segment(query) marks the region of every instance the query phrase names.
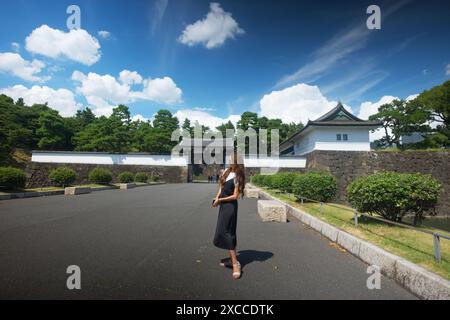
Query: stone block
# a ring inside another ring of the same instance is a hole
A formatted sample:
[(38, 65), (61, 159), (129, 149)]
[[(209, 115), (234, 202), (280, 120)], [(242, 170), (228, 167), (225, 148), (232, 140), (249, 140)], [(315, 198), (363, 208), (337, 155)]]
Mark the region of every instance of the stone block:
[(277, 201), (265, 200), (259, 200), (257, 205), (258, 209), (258, 213), (264, 222), (276, 222), (287, 223), (287, 213), (286, 206), (281, 204)]
[(259, 199), (259, 189), (253, 188), (246, 188), (244, 192), (246, 197), (248, 198)]
[(66, 187), (65, 190), (64, 194), (67, 195), (78, 195), (91, 193), (91, 188), (89, 187)]
[(11, 195), (9, 194), (0, 194), (0, 200), (9, 200), (11, 199)]
[(136, 184), (134, 183), (122, 183), (121, 185), (120, 183), (120, 188), (121, 190), (125, 190), (132, 189), (136, 187)]

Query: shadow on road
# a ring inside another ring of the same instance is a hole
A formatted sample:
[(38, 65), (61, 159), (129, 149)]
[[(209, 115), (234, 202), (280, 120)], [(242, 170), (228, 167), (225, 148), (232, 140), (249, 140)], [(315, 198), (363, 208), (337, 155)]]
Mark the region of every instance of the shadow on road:
[(254, 262), (263, 262), (268, 260), (272, 258), (274, 255), (272, 252), (268, 252), (252, 250), (241, 250), (243, 251), (239, 251), (237, 257), (243, 269), (246, 265), (253, 263)]

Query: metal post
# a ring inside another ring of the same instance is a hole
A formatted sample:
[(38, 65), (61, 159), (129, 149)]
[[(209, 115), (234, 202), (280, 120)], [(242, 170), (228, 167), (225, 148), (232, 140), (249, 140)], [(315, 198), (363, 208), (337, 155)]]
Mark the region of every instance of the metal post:
[(358, 228), (358, 213), (355, 209), (354, 215), (354, 219), (355, 227)]
[(320, 205), (320, 213), (323, 214), (323, 202), (321, 202)]
[(301, 197), (301, 204), (303, 207), (304, 202), (303, 197)]
[(440, 263), (441, 262), (440, 247), (440, 235), (435, 233), (433, 234), (434, 240), (434, 253), (436, 262)]

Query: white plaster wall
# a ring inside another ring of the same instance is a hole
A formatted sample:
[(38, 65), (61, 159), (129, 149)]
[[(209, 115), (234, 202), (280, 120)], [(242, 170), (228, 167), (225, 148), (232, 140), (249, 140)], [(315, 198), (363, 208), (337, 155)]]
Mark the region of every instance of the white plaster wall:
[[(180, 157), (160, 155), (120, 154), (94, 153), (48, 152), (33, 152), (32, 157), (32, 162), (45, 163), (78, 164), (118, 165), (138, 165), (161, 166), (181, 166), (183, 167), (188, 165), (188, 157)], [(244, 159), (244, 166), (254, 168), (306, 168), (306, 159), (302, 158), (276, 158), (264, 157), (260, 158), (252, 157)]]
[[(295, 155), (303, 155), (311, 152), (315, 150), (334, 151), (370, 151), (370, 144), (369, 129), (363, 127), (359, 128), (343, 127), (322, 127), (313, 129), (308, 133), (307, 133), (298, 140), (295, 145)], [(348, 134), (348, 141), (336, 141), (336, 134)]]
[(163, 155), (116, 154), (98, 153), (90, 153), (50, 152), (33, 152), (32, 157), (32, 162), (47, 163), (88, 164), (111, 165), (138, 165), (161, 166), (187, 166), (188, 162), (187, 158), (181, 157), (174, 157)]
[(254, 157), (249, 157), (244, 159), (244, 163), (245, 167), (252, 168), (306, 168), (306, 158), (287, 158), (279, 157), (281, 158), (262, 157), (258, 158)]

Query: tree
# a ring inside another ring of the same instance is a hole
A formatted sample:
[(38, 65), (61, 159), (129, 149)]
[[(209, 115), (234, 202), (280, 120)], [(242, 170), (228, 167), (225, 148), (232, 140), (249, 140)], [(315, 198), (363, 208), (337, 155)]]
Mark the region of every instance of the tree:
[(228, 121), (228, 122), (217, 127), (216, 129), (222, 133), (223, 138), (227, 137), (226, 136), (226, 132), (227, 130), (231, 130), (235, 131), (235, 128), (232, 122), (230, 121)]
[(25, 104), (23, 98), (18, 98), (17, 103), (16, 101), (16, 105), (21, 107), (25, 106)]
[(450, 147), (450, 81), (446, 81), (446, 82), (427, 91), (425, 91), (416, 98), (414, 102), (417, 105), (423, 110), (429, 114), (429, 120), (438, 124), (434, 130), (434, 136), (428, 138), (429, 140), (446, 147)]
[(249, 129), (250, 128), (256, 129), (258, 122), (258, 117), (256, 113), (250, 112), (245, 112), (241, 115), (241, 119), (237, 124), (238, 129), (241, 129), (245, 131)]
[(144, 151), (157, 154), (170, 154), (172, 149), (176, 144), (176, 142), (171, 141), (171, 135), (168, 135), (167, 132), (153, 127), (149, 134), (144, 137)]
[(171, 133), (179, 128), (179, 122), (178, 118), (173, 116), (171, 112), (168, 110), (159, 110), (155, 116), (155, 118), (153, 122), (153, 127), (164, 131), (169, 132)]
[(73, 140), (76, 146), (76, 150), (83, 151), (95, 151), (112, 152), (125, 153), (130, 151), (132, 143), (131, 118), (128, 107), (120, 104), (118, 107), (113, 109), (112, 115), (108, 118), (103, 116), (98, 118), (81, 131), (77, 133)]
[(131, 116), (128, 107), (124, 105), (120, 105), (112, 110), (113, 112), (109, 119), (109, 124), (112, 129), (113, 152), (125, 153), (130, 151), (132, 141), (131, 124)]
[(132, 129), (131, 127), (132, 135), (132, 149), (139, 152), (143, 152), (147, 151), (145, 140), (147, 136), (151, 134), (153, 132), (153, 128), (150, 122), (149, 122), (136, 121), (132, 123)]
[(391, 147), (395, 146), (399, 148), (402, 148), (401, 140), (402, 136), (413, 134), (411, 133), (421, 132), (425, 133), (429, 131), (429, 126), (427, 122), (429, 114), (415, 104), (404, 100), (394, 100), (393, 102), (380, 106), (377, 113), (369, 117), (369, 120), (374, 121), (381, 121), (385, 133), (384, 137), (377, 141), (378, 145)]
[(194, 130), (194, 127), (191, 126), (191, 121), (187, 118), (186, 118), (183, 123), (181, 128), (185, 131), (189, 133), (192, 138)]
[(108, 118), (104, 116), (101, 116), (81, 131), (76, 134), (73, 139), (75, 146), (75, 150), (80, 151), (112, 152), (114, 148), (114, 142), (112, 136), (113, 128), (110, 127)]
[(36, 132), (36, 133), (39, 138), (38, 146), (40, 149), (51, 150), (67, 150), (71, 149), (70, 139), (72, 134), (67, 129), (64, 124), (64, 121), (57, 111), (53, 110), (49, 110), (42, 113), (41, 114), (38, 121), (39, 127)]

